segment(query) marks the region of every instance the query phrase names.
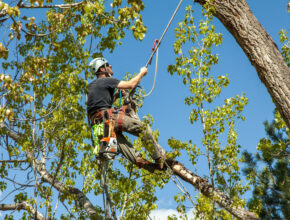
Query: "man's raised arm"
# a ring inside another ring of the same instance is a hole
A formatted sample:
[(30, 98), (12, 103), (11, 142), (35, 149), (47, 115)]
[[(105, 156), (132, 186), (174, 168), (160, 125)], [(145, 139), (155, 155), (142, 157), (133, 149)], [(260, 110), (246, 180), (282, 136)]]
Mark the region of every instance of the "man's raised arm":
[(117, 87), (119, 89), (132, 89), (136, 87), (141, 80), (144, 75), (146, 75), (147, 71), (148, 71), (146, 67), (142, 67), (140, 70), (139, 74), (134, 77), (131, 79), (127, 81), (120, 81), (120, 82)]

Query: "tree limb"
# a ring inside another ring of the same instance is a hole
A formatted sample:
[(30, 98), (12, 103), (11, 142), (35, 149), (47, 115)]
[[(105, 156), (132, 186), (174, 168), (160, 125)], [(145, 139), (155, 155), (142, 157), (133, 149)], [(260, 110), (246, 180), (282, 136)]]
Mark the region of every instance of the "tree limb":
[(200, 177), (189, 170), (181, 163), (172, 159), (167, 159), (166, 161), (167, 163), (173, 171), (174, 174), (178, 176), (185, 181), (191, 184), (205, 196), (207, 197), (211, 197), (214, 192), (216, 198), (216, 202), (222, 207), (239, 219), (257, 220), (259, 219), (254, 213), (250, 212), (243, 207), (239, 207), (233, 206), (234, 202), (233, 200), (224, 193), (216, 189), (210, 184), (208, 182), (206, 179)]
[(7, 127), (4, 123), (1, 123), (0, 126), (0, 130), (1, 130), (16, 142), (18, 142), (20, 139), (20, 135), (13, 131), (12, 131), (9, 129)]
[[(26, 34), (31, 36), (38, 37), (43, 37), (48, 35), (52, 33), (51, 32), (46, 34), (37, 34), (31, 33), (22, 28), (20, 30)], [(11, 16), (11, 18), (15, 24), (17, 24), (16, 20)]]
[(68, 9), (74, 7), (76, 7), (82, 4), (83, 4), (83, 2), (79, 2), (79, 3), (66, 4), (52, 5), (44, 5), (40, 6), (39, 4), (39, 6), (33, 5), (26, 5), (22, 3), (23, 4), (19, 4), (19, 8), (31, 9), (38, 8), (55, 8)]
[(46, 219), (41, 213), (37, 211), (29, 204), (25, 202), (20, 202), (22, 203), (8, 204), (0, 204), (0, 210), (4, 211), (17, 210), (26, 210), (32, 213), (34, 217), (37, 216), (36, 220), (46, 220)]

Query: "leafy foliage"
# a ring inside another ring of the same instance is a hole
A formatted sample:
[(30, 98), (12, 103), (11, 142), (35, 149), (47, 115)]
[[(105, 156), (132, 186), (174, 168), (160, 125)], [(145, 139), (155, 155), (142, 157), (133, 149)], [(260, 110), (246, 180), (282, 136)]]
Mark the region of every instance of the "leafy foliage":
[(288, 31), (287, 31), (283, 29), (279, 32), (280, 37), (280, 41), (283, 45), (281, 49), (281, 52), (283, 56), (286, 63), (287, 63), (288, 67), (290, 67), (290, 40), (288, 35)]
[[(219, 46), (222, 42), (222, 35), (215, 32), (215, 27), (211, 24), (213, 8), (209, 4), (204, 6), (203, 13), (204, 19), (197, 24), (194, 22), (193, 9), (189, 6), (187, 7), (185, 17), (183, 21), (179, 22), (175, 30), (176, 36), (176, 40), (174, 44), (174, 51), (177, 57), (175, 65), (169, 65), (168, 70), (172, 75), (175, 74), (182, 77), (184, 85), (188, 87), (190, 94), (185, 100), (185, 104), (192, 107), (190, 114), (189, 119), (192, 124), (200, 122), (202, 128), (203, 136), (201, 140), (201, 145), (199, 148), (197, 140), (191, 141), (187, 144), (174, 139), (169, 139), (169, 145), (175, 150), (171, 155), (180, 156), (179, 150), (183, 149), (190, 158), (193, 165), (196, 165), (197, 161), (200, 156), (205, 155), (208, 160), (209, 178), (210, 182), (213, 186), (226, 193), (235, 200), (237, 205), (245, 203), (239, 199), (239, 196), (245, 192), (248, 188), (241, 185), (239, 162), (238, 156), (240, 147), (237, 143), (237, 135), (235, 125), (237, 119), (244, 119), (241, 113), (247, 102), (247, 98), (239, 95), (224, 100), (224, 102), (220, 107), (213, 103), (220, 95), (223, 88), (227, 87), (229, 83), (229, 78), (225, 75), (218, 75), (212, 74), (212, 66), (218, 63), (218, 55), (214, 53), (214, 46)], [(210, 199), (200, 195), (195, 198), (197, 203), (195, 207), (197, 216), (209, 219), (231, 219), (232, 217), (222, 210), (216, 208), (216, 198), (213, 194)], [(180, 212), (184, 213), (183, 199), (178, 199)], [(221, 143), (226, 134), (226, 144)]]
[(289, 202), (290, 196), (289, 192), (290, 182), (289, 155), (290, 133), (285, 123), (282, 119), (278, 111), (275, 111), (275, 118), (271, 123), (267, 122), (264, 123), (267, 136), (266, 138), (261, 139), (257, 147), (258, 152), (254, 155), (248, 152), (244, 152), (244, 156), (246, 167), (244, 173), (250, 181), (253, 186), (253, 195), (248, 204), (249, 208), (255, 211), (263, 219), (289, 219), (290, 215), (289, 208)]
[[(140, 12), (144, 9), (143, 1), (137, 0), (124, 1), (116, 0), (111, 2), (98, 0), (76, 2), (67, 0), (61, 2), (50, 0), (42, 1), (34, 0), (28, 2), (14, 1), (7, 3), (0, 2), (1, 30), (7, 35), (0, 44), (1, 72), (0, 78), (1, 88), (0, 124), (17, 136), (15, 139), (11, 138), (2, 129), (1, 142), (3, 159), (0, 170), (0, 190), (4, 192), (2, 201), (20, 203), (25, 201), (48, 218), (69, 219), (87, 219), (90, 215), (83, 205), (83, 200), (78, 195), (79, 190), (91, 201), (98, 212), (98, 217), (106, 215), (101, 197), (104, 189), (100, 182), (101, 177), (100, 168), (92, 154), (93, 147), (90, 143), (90, 130), (87, 124), (85, 102), (86, 102), (87, 80), (92, 79), (94, 75), (86, 71), (88, 60), (92, 57), (100, 56), (105, 51), (111, 52), (120, 44), (126, 33), (131, 32), (137, 40), (142, 40), (146, 31)], [(157, 183), (161, 181), (158, 175), (146, 176), (148, 171), (139, 171), (121, 157), (117, 167), (109, 166), (107, 190), (111, 200), (112, 216), (117, 212), (121, 213), (126, 218), (145, 218), (151, 210), (156, 208), (154, 192), (156, 187), (163, 187)], [(32, 210), (28, 210), (20, 215), (24, 218), (33, 217)], [(5, 215), (7, 219), (12, 218), (20, 214)], [(142, 149), (142, 144), (140, 140), (135, 143)]]

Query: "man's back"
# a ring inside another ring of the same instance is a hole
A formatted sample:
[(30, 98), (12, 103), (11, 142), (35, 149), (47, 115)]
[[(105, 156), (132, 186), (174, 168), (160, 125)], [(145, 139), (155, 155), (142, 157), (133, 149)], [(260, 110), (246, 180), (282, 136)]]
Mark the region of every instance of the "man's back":
[(90, 116), (98, 109), (111, 108), (111, 107), (113, 103), (113, 98), (114, 92), (118, 85), (120, 81), (114, 78), (107, 77), (105, 78), (100, 78), (95, 80), (89, 84), (88, 89), (88, 102), (87, 104), (89, 117)]

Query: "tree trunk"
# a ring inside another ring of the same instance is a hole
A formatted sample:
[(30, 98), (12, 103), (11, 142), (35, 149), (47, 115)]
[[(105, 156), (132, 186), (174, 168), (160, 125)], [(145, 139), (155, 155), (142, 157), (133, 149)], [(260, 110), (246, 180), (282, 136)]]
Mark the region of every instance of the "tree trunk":
[[(253, 14), (245, 0), (214, 0), (213, 5), (215, 8), (215, 12), (214, 16), (217, 17), (234, 37), (247, 56), (253, 66), (255, 67), (259, 77), (266, 87), (271, 96), (273, 101), (287, 125), (290, 129), (290, 71), (279, 50), (275, 43)], [(207, 0), (196, 0), (199, 4), (203, 5)]]

